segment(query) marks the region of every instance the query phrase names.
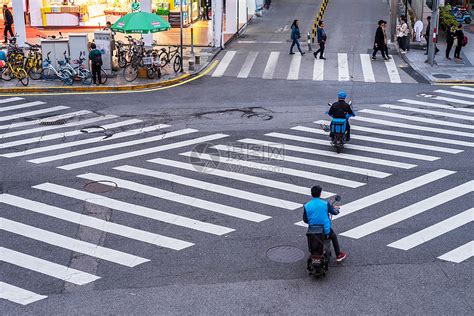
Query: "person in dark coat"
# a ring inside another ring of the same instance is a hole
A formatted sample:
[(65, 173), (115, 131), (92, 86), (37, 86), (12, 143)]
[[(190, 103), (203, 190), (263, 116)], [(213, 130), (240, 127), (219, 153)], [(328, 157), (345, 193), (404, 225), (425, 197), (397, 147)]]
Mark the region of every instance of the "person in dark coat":
[[(428, 55), (429, 46), (430, 36), (431, 20), (431, 16), (428, 16), (427, 19), (427, 27), (424, 36), (427, 42), (427, 46), (426, 50), (425, 55)], [(436, 42), (435, 45), (435, 53), (436, 55), (439, 51), (439, 50), (436, 45)]]
[(324, 29), (325, 25), (323, 21), (319, 21), (317, 29), (317, 40), (320, 47), (315, 53), (314, 51), (314, 56), (316, 59), (319, 52), (320, 56), (319, 58), (324, 60), (327, 58), (323, 57), (323, 56), (325, 48), (325, 44), (327, 39), (327, 37), (326, 33)]
[(448, 26), (446, 36), (446, 41), (447, 45), (446, 52), (446, 59), (451, 60), (450, 56), (450, 52), (453, 46), (454, 42), (454, 26)]
[(3, 9), (4, 25), (5, 26), (4, 31), (4, 39), (5, 37), (4, 43), (8, 43), (8, 38), (7, 34), (9, 33), (11, 38), (12, 36), (13, 38), (14, 34), (12, 28), (12, 26), (14, 22), (12, 14), (8, 9), (7, 5), (3, 5)]
[(299, 42), (299, 38), (301, 37), (298, 22), (300, 21), (296, 19), (293, 23), (291, 27), (291, 37), (292, 43), (290, 47), (290, 53), (288, 54), (294, 54), (293, 49), (295, 45), (296, 45), (301, 55), (304, 55), (305, 54), (301, 49)]
[(388, 60), (388, 59), (385, 54), (386, 50), (386, 41), (384, 29), (385, 25), (385, 21), (381, 20), (379, 20), (378, 25), (379, 25), (376, 31), (376, 32), (373, 51), (372, 56), (372, 60), (376, 60), (376, 55), (379, 50), (381, 51), (382, 56), (384, 60)]
[(460, 23), (459, 22), (457, 30), (454, 32), (454, 36), (457, 41), (457, 44), (455, 48), (454, 57), (455, 59), (462, 60), (461, 55), (460, 57), (463, 42), (464, 40), (464, 34), (462, 30), (462, 24)]

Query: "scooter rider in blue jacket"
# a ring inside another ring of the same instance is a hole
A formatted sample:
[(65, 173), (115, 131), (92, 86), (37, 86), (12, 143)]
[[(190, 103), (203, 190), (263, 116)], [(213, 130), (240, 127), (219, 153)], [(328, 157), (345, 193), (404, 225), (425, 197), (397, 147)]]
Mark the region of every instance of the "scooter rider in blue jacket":
[(336, 261), (340, 262), (346, 258), (346, 253), (340, 251), (340, 249), (336, 233), (335, 233), (331, 227), (331, 221), (329, 217), (329, 213), (335, 215), (339, 214), (339, 210), (335, 208), (329, 203), (327, 201), (320, 198), (322, 190), (322, 188), (318, 185), (311, 187), (311, 194), (313, 198), (308, 202), (304, 206), (303, 221), (310, 226), (315, 225), (324, 225), (324, 234), (332, 241), (335, 253), (336, 253)]
[(346, 141), (350, 141), (350, 127), (348, 118), (351, 116), (355, 116), (354, 112), (352, 111), (351, 107), (347, 102), (346, 104), (345, 100), (347, 96), (345, 91), (341, 90), (340, 90), (338, 94), (338, 101), (332, 104), (328, 113), (328, 115), (334, 118), (342, 119), (346, 119)]

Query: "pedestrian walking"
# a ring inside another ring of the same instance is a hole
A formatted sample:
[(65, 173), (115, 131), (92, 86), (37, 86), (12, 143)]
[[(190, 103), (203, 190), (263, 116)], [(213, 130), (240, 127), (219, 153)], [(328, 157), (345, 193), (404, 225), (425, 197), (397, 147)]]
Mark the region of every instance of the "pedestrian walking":
[(317, 40), (319, 45), (319, 49), (315, 52), (314, 51), (314, 56), (316, 59), (319, 52), (320, 57), (318, 58), (325, 60), (327, 59), (324, 57), (323, 56), (325, 48), (325, 44), (327, 39), (327, 37), (326, 33), (324, 29), (325, 25), (323, 21), (322, 20), (318, 22), (317, 33)]
[[(428, 55), (429, 45), (430, 38), (431, 20), (431, 16), (428, 16), (427, 19), (427, 27), (424, 36), (427, 42), (427, 46), (426, 50), (425, 55)], [(436, 42), (435, 45), (435, 53), (436, 55), (439, 51), (439, 50), (436, 45)]]
[(382, 56), (384, 60), (388, 60), (386, 53), (387, 49), (386, 48), (387, 39), (386, 38), (386, 34), (384, 30), (386, 23), (384, 20), (379, 20), (378, 25), (378, 27), (376, 31), (373, 50), (372, 56), (372, 60), (376, 60), (376, 55), (378, 51), (381, 51)]
[(383, 21), (383, 26), (384, 42), (384, 47), (386, 59), (384, 60), (389, 60), (392, 58), (389, 56), (388, 45), (388, 38), (386, 30), (388, 23), (387, 25), (387, 21)]
[(397, 38), (399, 46), (400, 49), (402, 53), (406, 53), (407, 49), (407, 39), (409, 31), (406, 16), (403, 15), (399, 18), (401, 19), (401, 23), (397, 28)]
[(299, 20), (297, 19), (296, 18), (291, 26), (291, 37), (292, 43), (290, 47), (290, 53), (288, 54), (294, 54), (293, 49), (295, 45), (296, 45), (301, 55), (304, 55), (306, 53), (302, 51), (300, 46), (299, 39), (301, 36), (299, 28)]
[(459, 23), (457, 29), (454, 33), (454, 44), (455, 48), (454, 57), (455, 59), (462, 60), (461, 55), (460, 57), (462, 47), (464, 43), (464, 34), (462, 28), (462, 23)]
[(9, 10), (7, 6), (8, 5), (3, 5), (3, 9), (4, 25), (4, 43), (8, 43), (8, 38), (7, 34), (9, 33), (11, 38), (12, 36), (13, 38), (14, 34), (12, 28), (14, 22), (12, 14)]
[(102, 82), (101, 73), (101, 67), (103, 63), (102, 60), (101, 56), (102, 54), (100, 50), (98, 50), (95, 43), (91, 43), (91, 50), (89, 54), (89, 59), (91, 67), (93, 83), (97, 85), (98, 85)]
[(450, 53), (454, 43), (454, 38), (455, 27), (453, 26), (448, 26), (446, 34), (446, 41), (447, 45), (446, 52), (446, 59), (451, 60), (450, 55)]

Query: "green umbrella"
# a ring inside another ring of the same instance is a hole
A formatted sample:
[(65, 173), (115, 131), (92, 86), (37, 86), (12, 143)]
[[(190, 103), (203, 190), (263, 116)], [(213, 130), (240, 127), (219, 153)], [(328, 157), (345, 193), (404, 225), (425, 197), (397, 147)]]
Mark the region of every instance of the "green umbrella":
[(111, 28), (114, 31), (124, 33), (137, 33), (142, 34), (159, 32), (169, 30), (171, 27), (169, 23), (158, 15), (152, 13), (142, 12), (133, 12), (127, 14), (118, 20)]

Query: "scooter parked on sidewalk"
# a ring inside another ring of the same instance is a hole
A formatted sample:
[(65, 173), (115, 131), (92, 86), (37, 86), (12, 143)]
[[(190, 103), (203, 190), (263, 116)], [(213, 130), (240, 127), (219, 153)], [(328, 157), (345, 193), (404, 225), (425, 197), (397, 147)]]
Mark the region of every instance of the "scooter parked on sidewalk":
[[(307, 268), (309, 275), (316, 278), (325, 277), (327, 272), (329, 268), (329, 264), (331, 255), (331, 241), (324, 233), (324, 225), (312, 225), (309, 226), (306, 234), (310, 256), (307, 261)], [(331, 204), (334, 208), (335, 203), (340, 201), (341, 197), (337, 194), (332, 201)], [(329, 214), (331, 221), (332, 219), (332, 214)]]

